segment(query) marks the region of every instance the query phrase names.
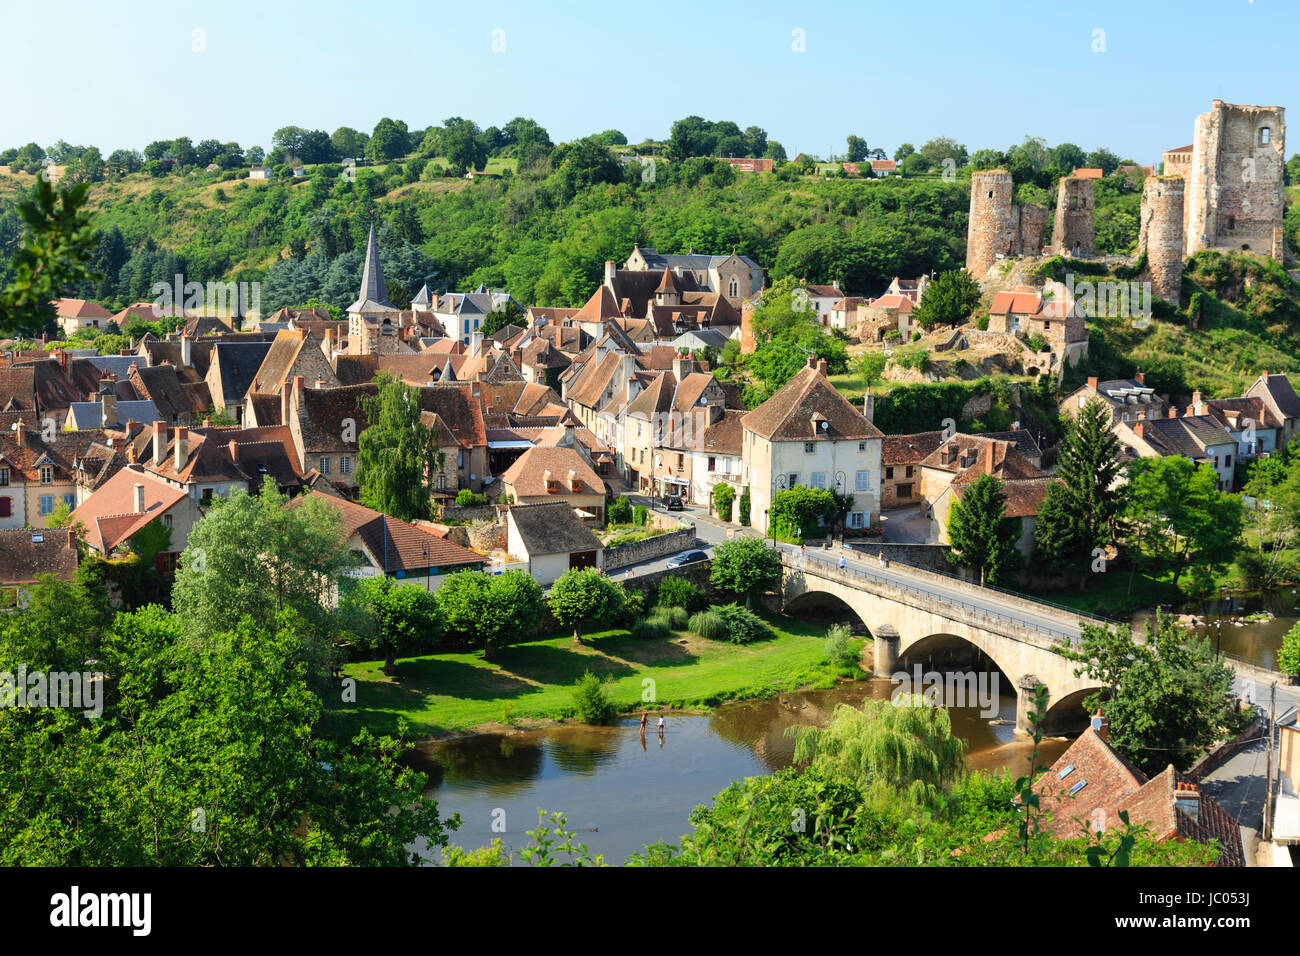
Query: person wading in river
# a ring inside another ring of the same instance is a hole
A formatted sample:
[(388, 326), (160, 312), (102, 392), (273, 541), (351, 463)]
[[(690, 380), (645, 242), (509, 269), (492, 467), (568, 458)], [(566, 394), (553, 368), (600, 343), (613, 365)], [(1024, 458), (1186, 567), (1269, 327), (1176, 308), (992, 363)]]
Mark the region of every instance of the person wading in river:
[(648, 715), (647, 713), (643, 712), (640, 722), (640, 734), (645, 735)]

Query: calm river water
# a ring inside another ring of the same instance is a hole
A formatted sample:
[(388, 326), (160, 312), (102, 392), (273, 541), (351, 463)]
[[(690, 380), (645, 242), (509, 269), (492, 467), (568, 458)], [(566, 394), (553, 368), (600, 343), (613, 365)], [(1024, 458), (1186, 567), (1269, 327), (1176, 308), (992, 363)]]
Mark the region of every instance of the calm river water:
[[(689, 831), (688, 813), (740, 778), (771, 773), (790, 764), (794, 746), (785, 729), (800, 724), (826, 725), (837, 702), (858, 705), (867, 697), (888, 698), (894, 686), (887, 680), (869, 680), (825, 690), (785, 694), (772, 699), (724, 705), (703, 716), (667, 716), (663, 738), (656, 733), (654, 716), (643, 740), (633, 718), (608, 727), (575, 726), (504, 734), (486, 734), (455, 741), (423, 744), (416, 764), (431, 775), (425, 795), (437, 801), (443, 816), (459, 811), (464, 824), (451, 841), (467, 848), (484, 846), (497, 836), (516, 849), (528, 844), (527, 830), (537, 827), (537, 809), (564, 812), (569, 826), (594, 853), (604, 853), (607, 863), (618, 864), (649, 843), (673, 841)], [(996, 726), (975, 707), (952, 709), (955, 731), (968, 741), (969, 764), (976, 768), (1023, 773), (1033, 744), (1014, 735), (1015, 697), (1003, 695)], [(1069, 743), (1056, 737), (1043, 742), (1039, 760), (1050, 764)], [(504, 820), (504, 832), (493, 829), (494, 820)]]

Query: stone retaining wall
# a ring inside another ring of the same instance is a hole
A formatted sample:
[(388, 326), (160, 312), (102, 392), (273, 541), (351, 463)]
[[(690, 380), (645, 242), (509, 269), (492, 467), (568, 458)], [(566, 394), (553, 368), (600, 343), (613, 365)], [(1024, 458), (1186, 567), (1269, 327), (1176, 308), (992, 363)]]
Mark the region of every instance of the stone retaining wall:
[(846, 543), (853, 551), (875, 557), (883, 552), (886, 560), (945, 574), (955, 574), (961, 571), (947, 559), (946, 546), (937, 544), (884, 543), (878, 538), (847, 539)]
[(679, 552), (696, 546), (696, 533), (694, 525), (689, 525), (667, 533), (610, 548), (604, 549), (602, 559), (604, 569), (608, 572), (613, 571), (647, 560)]

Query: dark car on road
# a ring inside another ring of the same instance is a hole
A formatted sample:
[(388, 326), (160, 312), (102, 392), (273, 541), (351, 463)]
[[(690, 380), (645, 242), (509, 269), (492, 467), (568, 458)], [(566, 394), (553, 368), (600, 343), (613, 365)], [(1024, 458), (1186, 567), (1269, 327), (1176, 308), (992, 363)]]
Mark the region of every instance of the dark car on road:
[(708, 559), (708, 555), (703, 550), (691, 550), (680, 553), (669, 559), (666, 563), (667, 568), (673, 568), (680, 567), (684, 565)]
[(670, 511), (673, 510), (684, 510), (684, 499), (679, 496), (667, 496), (665, 499), (666, 509)]

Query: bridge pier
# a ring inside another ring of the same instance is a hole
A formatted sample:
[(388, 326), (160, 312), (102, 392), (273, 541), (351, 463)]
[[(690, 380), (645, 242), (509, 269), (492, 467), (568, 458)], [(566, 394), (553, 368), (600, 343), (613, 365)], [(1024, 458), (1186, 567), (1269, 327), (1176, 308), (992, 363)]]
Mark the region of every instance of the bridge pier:
[[(1015, 732), (1019, 735), (1030, 735), (1032, 731), (1028, 715), (1034, 706), (1034, 696), (1038, 688), (1044, 686), (1043, 682), (1031, 674), (1022, 676), (1016, 681), (1017, 693)], [(1040, 724), (1044, 715), (1040, 713), (1039, 718)]]
[(891, 624), (883, 624), (872, 634), (874, 650), (873, 672), (875, 676), (887, 678), (896, 671), (899, 657), (900, 637), (898, 630)]

